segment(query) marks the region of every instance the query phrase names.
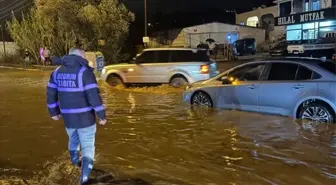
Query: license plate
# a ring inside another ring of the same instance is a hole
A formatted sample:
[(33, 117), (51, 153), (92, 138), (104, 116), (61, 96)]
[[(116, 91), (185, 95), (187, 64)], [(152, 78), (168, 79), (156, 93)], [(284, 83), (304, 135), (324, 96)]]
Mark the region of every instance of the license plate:
[(299, 52), (297, 51), (292, 52), (295, 54), (299, 54)]

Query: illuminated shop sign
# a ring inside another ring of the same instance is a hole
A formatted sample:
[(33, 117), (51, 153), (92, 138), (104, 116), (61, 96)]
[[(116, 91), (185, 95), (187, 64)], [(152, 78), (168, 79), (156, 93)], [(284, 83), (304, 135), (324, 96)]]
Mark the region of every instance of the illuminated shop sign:
[(280, 26), (287, 25), (304, 23), (311, 22), (320, 21), (330, 19), (336, 19), (336, 7), (332, 7), (334, 8), (330, 8), (317, 11), (306, 12), (298, 14), (289, 15), (289, 16), (280, 17), (276, 17), (275, 20), (275, 26)]

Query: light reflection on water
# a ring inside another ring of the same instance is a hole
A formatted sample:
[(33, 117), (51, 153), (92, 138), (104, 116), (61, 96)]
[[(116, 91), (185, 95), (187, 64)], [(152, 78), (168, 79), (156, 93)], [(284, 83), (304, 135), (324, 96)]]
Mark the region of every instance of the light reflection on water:
[[(283, 117), (269, 116), (232, 111), (193, 109), (183, 103), (181, 99), (182, 90), (165, 86), (145, 88), (133, 88), (127, 89), (111, 88), (101, 83), (101, 92), (108, 111), (108, 126), (98, 128), (96, 152), (97, 156), (96, 167), (114, 172), (116, 178), (133, 177), (141, 178), (154, 184), (200, 184), (205, 185), (240, 184), (335, 184), (336, 169), (335, 165), (336, 153), (335, 125), (316, 125), (304, 122), (295, 122), (291, 119)], [(71, 184), (77, 180), (78, 170), (73, 169), (68, 163), (66, 150), (67, 140), (62, 122), (51, 122), (47, 114), (45, 104), (45, 85), (50, 74), (42, 72), (24, 72), (0, 71), (0, 105), (0, 184), (9, 181), (13, 184), (14, 180), (20, 181), (26, 180), (33, 184)]]

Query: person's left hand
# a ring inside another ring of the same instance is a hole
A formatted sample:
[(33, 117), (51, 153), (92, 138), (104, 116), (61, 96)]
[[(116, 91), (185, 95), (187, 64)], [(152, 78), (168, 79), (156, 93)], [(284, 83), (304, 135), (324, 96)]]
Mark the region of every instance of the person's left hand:
[(107, 122), (107, 120), (105, 119), (102, 120), (101, 118), (99, 121), (99, 124), (104, 126)]
[(54, 116), (50, 117), (55, 121), (58, 121), (60, 119), (60, 115), (56, 115), (58, 116)]

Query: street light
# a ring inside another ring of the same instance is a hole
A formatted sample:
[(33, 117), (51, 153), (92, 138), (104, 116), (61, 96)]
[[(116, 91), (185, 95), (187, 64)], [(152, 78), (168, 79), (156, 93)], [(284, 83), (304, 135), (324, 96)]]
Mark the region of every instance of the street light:
[(3, 44), (4, 54), (4, 58), (6, 61), (6, 50), (4, 37), (3, 26), (0, 24), (1, 33), (2, 37)]
[(144, 9), (145, 23), (144, 22), (145, 30), (145, 38), (147, 35), (147, 0), (144, 0)]

